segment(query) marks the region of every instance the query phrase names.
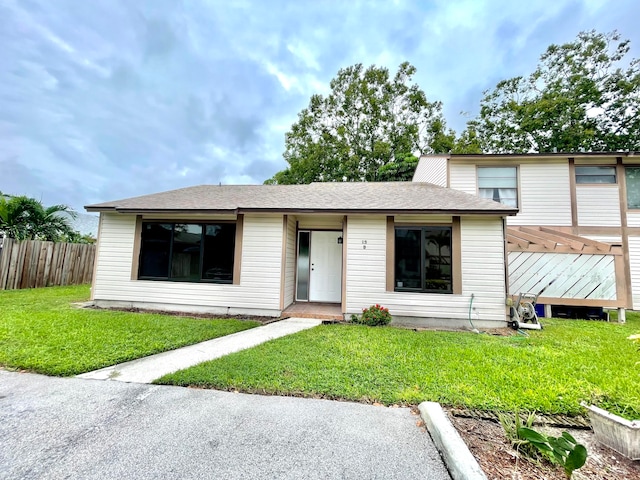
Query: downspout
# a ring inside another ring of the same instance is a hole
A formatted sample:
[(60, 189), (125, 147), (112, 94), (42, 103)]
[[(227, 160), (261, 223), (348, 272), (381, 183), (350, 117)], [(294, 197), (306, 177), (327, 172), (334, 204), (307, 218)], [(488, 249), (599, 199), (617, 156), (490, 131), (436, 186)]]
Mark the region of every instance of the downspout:
[[(507, 228), (507, 218), (502, 216), (503, 231), (504, 265), (505, 305), (509, 305), (510, 294), (509, 287), (509, 268), (508, 266), (509, 262), (508, 251)], [(509, 322), (510, 314), (505, 312), (506, 321)]]

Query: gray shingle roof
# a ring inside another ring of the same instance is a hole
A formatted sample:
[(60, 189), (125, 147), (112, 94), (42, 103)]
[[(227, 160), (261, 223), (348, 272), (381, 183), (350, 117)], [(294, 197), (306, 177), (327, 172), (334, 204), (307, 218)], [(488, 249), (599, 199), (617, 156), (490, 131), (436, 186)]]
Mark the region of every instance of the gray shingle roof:
[(88, 211), (116, 211), (124, 213), (165, 212), (231, 212), (238, 213), (254, 211), (303, 212), (371, 212), (490, 213), (504, 215), (514, 215), (518, 210), (487, 199), (482, 199), (466, 193), (426, 183), (410, 182), (337, 182), (333, 183), (314, 183), (306, 185), (202, 185), (126, 199), (85, 206)]

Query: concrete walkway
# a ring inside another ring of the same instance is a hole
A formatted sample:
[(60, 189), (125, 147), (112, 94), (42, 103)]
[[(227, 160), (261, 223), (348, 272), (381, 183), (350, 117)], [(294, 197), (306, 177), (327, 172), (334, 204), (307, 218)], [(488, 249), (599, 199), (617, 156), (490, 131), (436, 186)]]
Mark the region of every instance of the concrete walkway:
[(323, 320), (303, 318), (290, 318), (266, 325), (170, 351), (165, 352), (78, 375), (79, 378), (106, 380), (116, 380), (124, 382), (141, 383), (149, 383), (165, 375), (180, 370), (242, 350), (250, 348), (270, 340), (278, 338), (320, 325)]

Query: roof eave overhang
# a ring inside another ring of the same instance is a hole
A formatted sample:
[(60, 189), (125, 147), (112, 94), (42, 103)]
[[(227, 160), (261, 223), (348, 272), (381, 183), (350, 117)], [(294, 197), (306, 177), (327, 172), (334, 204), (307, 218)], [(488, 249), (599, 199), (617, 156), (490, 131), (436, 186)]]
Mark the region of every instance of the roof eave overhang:
[(484, 154), (450, 154), (449, 158), (452, 160), (479, 159), (513, 158), (562, 158), (585, 157), (636, 157), (640, 155), (640, 152), (632, 151), (613, 151), (609, 152), (556, 152), (534, 153), (506, 153)]
[(456, 215), (497, 215), (502, 216), (518, 214), (518, 209), (510, 210), (459, 209), (303, 209), (251, 209), (245, 208), (239, 209), (239, 213), (278, 213), (297, 214), (332, 214), (343, 215), (366, 214), (382, 214), (386, 215), (411, 214)]
[(92, 213), (103, 212), (115, 211), (115, 207), (104, 207), (94, 206), (88, 205), (90, 206), (84, 206), (84, 209), (88, 212)]
[(288, 209), (278, 208), (249, 208), (227, 209), (147, 209), (89, 206), (84, 207), (89, 212), (98, 212), (137, 215), (163, 214), (170, 215), (220, 215), (254, 213), (275, 213), (298, 214), (326, 214), (340, 215), (373, 214), (395, 215), (400, 214), (464, 215), (512, 216), (518, 214), (518, 209), (501, 210), (469, 209), (323, 209), (301, 208)]
[(171, 215), (180, 214), (203, 215), (223, 215), (236, 214), (241, 213), (236, 209), (151, 209), (129, 208), (107, 207), (93, 207), (89, 206), (84, 208), (89, 212), (100, 212), (111, 213), (144, 215), (155, 214), (164, 214)]

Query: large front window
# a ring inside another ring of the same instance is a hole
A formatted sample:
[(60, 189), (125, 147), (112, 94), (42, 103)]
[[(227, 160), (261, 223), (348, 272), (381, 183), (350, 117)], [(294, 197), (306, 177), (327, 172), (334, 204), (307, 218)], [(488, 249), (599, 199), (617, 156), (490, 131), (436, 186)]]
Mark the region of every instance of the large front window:
[(480, 197), (490, 199), (503, 204), (507, 206), (517, 208), (518, 204), (517, 175), (517, 167), (478, 167), (477, 171), (478, 183), (478, 189)]
[(233, 283), (233, 275), (236, 223), (196, 224), (182, 223), (142, 222), (139, 279), (159, 279), (195, 282)]
[(431, 226), (427, 227), (395, 227), (395, 291), (413, 291), (443, 293), (452, 293), (452, 227), (447, 227)]
[(626, 167), (625, 170), (626, 187), (627, 197), (627, 207), (630, 209), (640, 209), (640, 167)]

